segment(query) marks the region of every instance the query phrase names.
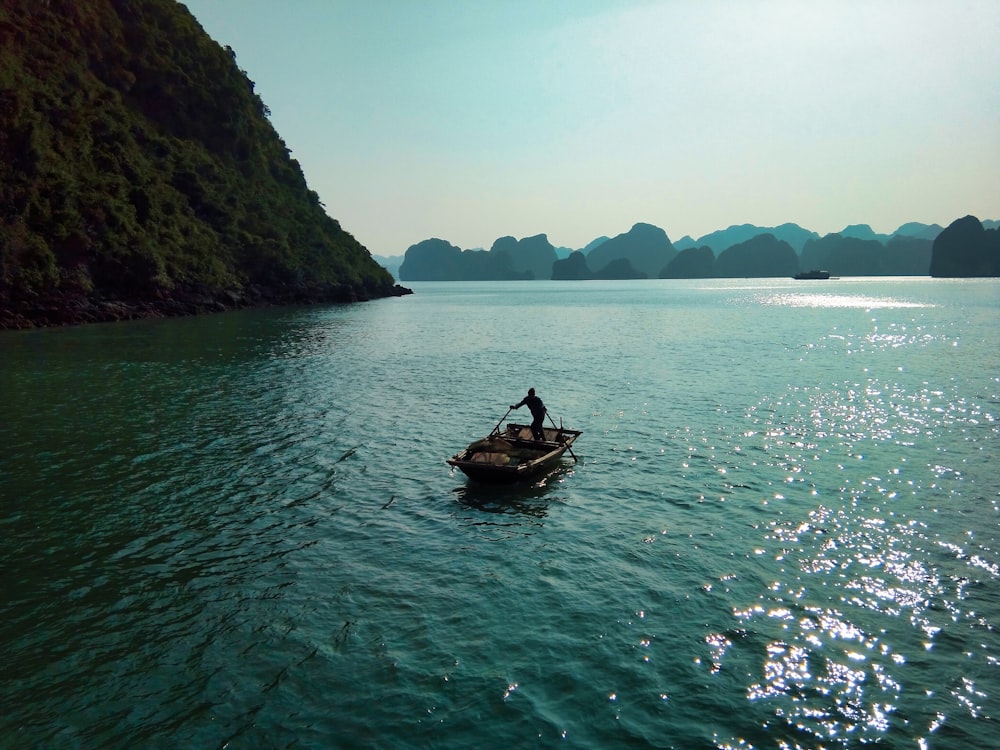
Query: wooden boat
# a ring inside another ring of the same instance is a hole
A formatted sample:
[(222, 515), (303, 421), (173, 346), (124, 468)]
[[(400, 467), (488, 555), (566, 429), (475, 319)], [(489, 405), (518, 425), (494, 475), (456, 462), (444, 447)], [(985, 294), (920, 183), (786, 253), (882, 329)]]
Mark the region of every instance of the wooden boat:
[(812, 269), (814, 270), (805, 271), (795, 274), (793, 278), (797, 280), (824, 280), (829, 279), (831, 275), (829, 271)]
[(529, 425), (509, 423), (501, 433), (498, 425), (490, 435), (474, 442), (446, 462), (452, 466), (458, 468), (472, 479), (485, 482), (510, 482), (531, 478), (554, 467), (567, 450), (572, 454), (571, 446), (583, 432), (559, 427), (544, 427), (544, 440), (540, 441), (534, 439)]

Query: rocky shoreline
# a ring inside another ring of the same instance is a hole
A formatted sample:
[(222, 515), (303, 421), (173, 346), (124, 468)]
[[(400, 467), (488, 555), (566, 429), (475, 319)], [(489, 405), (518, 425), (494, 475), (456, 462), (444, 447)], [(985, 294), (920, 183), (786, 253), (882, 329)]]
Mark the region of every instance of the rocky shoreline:
[(222, 312), (239, 309), (318, 304), (344, 304), (412, 294), (412, 290), (397, 284), (371, 289), (344, 284), (305, 284), (266, 288), (251, 285), (242, 290), (218, 289), (198, 284), (193, 284), (160, 291), (148, 299), (111, 299), (78, 293), (64, 292), (53, 296), (0, 301), (0, 330), (18, 330), (155, 318), (180, 317)]

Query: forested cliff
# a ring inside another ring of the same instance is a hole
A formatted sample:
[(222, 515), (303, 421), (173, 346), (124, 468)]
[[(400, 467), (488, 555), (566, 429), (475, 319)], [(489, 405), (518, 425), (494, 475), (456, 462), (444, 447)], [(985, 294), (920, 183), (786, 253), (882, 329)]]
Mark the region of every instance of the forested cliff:
[(198, 312), (259, 304), (356, 300), (405, 293), (357, 240), (328, 215), (268, 118), (268, 111), (231, 51), (212, 40), (183, 5), (173, 0), (5, 0), (0, 7), (0, 327), (19, 327)]

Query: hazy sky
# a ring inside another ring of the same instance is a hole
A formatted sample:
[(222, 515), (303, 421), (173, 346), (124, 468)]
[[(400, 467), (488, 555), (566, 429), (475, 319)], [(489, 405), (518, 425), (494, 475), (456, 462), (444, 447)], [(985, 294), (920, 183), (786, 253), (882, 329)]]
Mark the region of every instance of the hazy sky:
[(374, 254), (399, 255), (418, 241), (437, 236), (463, 248), (489, 247), (497, 237), (545, 234), (555, 246), (581, 247), (599, 235), (615, 236), (640, 220), (661, 226), (673, 240), (743, 223), (770, 226), (791, 221), (823, 234), (860, 222), (886, 233), (909, 221), (946, 224), (969, 213), (984, 219), (1000, 217), (1000, 1), (982, 0), (184, 0), (213, 39), (231, 46), (271, 113), (271, 120), (331, 214)]

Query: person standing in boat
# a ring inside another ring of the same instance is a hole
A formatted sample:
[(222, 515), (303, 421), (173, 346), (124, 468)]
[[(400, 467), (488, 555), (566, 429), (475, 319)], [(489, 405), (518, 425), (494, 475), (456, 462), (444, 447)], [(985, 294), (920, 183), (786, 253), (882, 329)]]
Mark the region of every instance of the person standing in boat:
[(544, 434), (543, 423), (546, 413), (546, 409), (541, 399), (535, 395), (535, 388), (529, 388), (527, 396), (515, 405), (511, 405), (510, 409), (519, 409), (522, 405), (527, 405), (533, 417), (531, 425), (532, 436), (539, 441), (544, 440)]

